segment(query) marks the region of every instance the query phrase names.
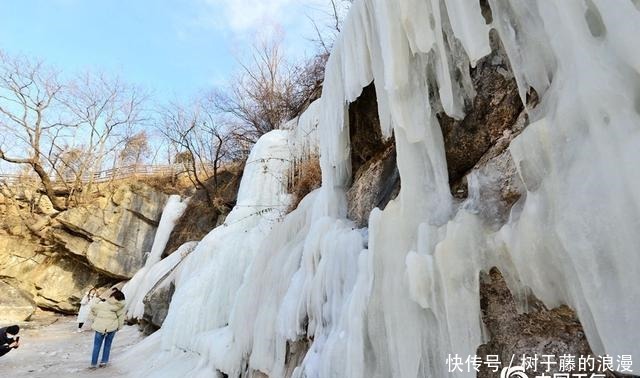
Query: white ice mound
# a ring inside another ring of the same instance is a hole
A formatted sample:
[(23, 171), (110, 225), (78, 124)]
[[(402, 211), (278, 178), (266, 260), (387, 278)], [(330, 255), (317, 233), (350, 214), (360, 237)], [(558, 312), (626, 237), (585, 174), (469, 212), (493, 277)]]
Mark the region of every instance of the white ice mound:
[(263, 136), (253, 149), (248, 159), (239, 190), (237, 204), (227, 217), (224, 224), (215, 229), (202, 239), (196, 248), (183, 263), (180, 274), (176, 279), (176, 290), (166, 319), (162, 329), (163, 335), (162, 341), (165, 348), (177, 348), (189, 349), (198, 334), (226, 325), (236, 293), (243, 281), (244, 275), (256, 252), (256, 247), (268, 233), (273, 225), (282, 215), (289, 203), (289, 196), (286, 192), (290, 161), (287, 136), (289, 132), (277, 130)]

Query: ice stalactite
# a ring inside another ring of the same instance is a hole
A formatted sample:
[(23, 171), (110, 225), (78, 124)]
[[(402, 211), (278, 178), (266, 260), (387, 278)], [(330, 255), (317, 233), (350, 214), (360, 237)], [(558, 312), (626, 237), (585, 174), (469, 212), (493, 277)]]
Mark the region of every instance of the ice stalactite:
[(167, 264), (173, 263), (172, 259), (165, 261), (161, 261), (161, 256), (169, 239), (169, 237), (176, 223), (183, 214), (187, 205), (187, 201), (182, 201), (179, 195), (173, 195), (168, 198), (163, 211), (151, 250), (148, 255), (145, 264), (123, 288), (124, 293), (127, 298), (127, 317), (132, 318), (138, 318), (142, 317), (144, 310), (143, 299), (147, 293), (157, 282), (164, 274), (168, 269), (172, 268), (174, 264), (169, 267)]
[[(640, 52), (635, 42), (640, 33), (640, 13), (631, 1), (578, 0), (568, 1), (488, 0), (493, 23), (485, 25), (481, 7), (453, 0), (355, 0), (327, 65), (323, 95), (311, 108), (317, 131), (323, 180), (321, 188), (308, 195), (296, 210), (283, 218), (251, 215), (257, 203), (286, 204), (282, 184), (272, 178), (283, 173), (287, 161), (295, 158), (281, 130), (265, 135), (255, 147), (243, 178), (238, 204), (224, 225), (213, 230), (187, 259), (182, 269), (167, 320), (153, 341), (158, 348), (145, 370), (150, 376), (171, 376), (176, 372), (207, 375), (220, 371), (231, 376), (248, 376), (258, 371), (273, 377), (415, 377), (474, 376), (474, 372), (446, 372), (446, 354), (473, 355), (482, 341), (478, 273), (495, 265), (503, 272), (511, 288), (521, 294), (531, 290), (551, 307), (564, 302), (576, 309), (595, 353), (640, 355), (638, 343), (640, 279), (640, 204), (638, 163), (640, 156)], [(541, 101), (529, 114), (531, 124), (511, 144), (510, 151), (527, 193), (513, 209), (507, 222), (498, 227), (482, 218), (480, 196), (471, 196), (462, 206), (455, 203), (450, 195), (443, 141), (436, 112), (460, 119), (475, 95), (468, 71), (487, 51), (489, 28), (495, 29), (506, 50), (524, 104), (532, 87)], [(399, 196), (384, 209), (371, 211), (368, 230), (358, 230), (346, 217), (345, 190), (351, 179), (347, 107), (371, 81), (375, 82), (383, 134), (394, 135), (402, 184)], [(290, 343), (305, 339), (310, 346), (299, 366), (290, 367)], [(265, 166), (251, 164), (256, 158), (266, 161)]]

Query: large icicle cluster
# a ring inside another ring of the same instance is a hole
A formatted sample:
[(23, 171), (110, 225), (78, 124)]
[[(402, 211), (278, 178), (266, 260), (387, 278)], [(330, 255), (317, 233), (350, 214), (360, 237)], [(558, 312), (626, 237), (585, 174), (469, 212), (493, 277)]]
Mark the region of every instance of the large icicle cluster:
[[(528, 287), (550, 307), (565, 302), (576, 309), (595, 353), (640, 355), (637, 338), (640, 327), (640, 231), (640, 52), (640, 12), (636, 2), (599, 0), (489, 0), (493, 22), (487, 26), (478, 1), (446, 0), (356, 0), (328, 62), (323, 93), (303, 122), (318, 122), (317, 134), (324, 185), (304, 199), (298, 208), (281, 220), (255, 211), (286, 204), (285, 185), (272, 177), (282, 177), (285, 163), (295, 158), (286, 141), (288, 132), (278, 131), (265, 135), (254, 149), (243, 178), (238, 204), (225, 224), (207, 235), (183, 265), (167, 320), (161, 330), (137, 349), (151, 354), (143, 376), (213, 376), (217, 370), (234, 377), (260, 371), (272, 377), (287, 376), (287, 342), (308, 339), (311, 346), (293, 377), (436, 377), (473, 375), (469, 373), (448, 374), (445, 364), (446, 354), (472, 355), (483, 341), (478, 292), (478, 271), (497, 265), (505, 274), (512, 289), (522, 292)], [(531, 125), (509, 147), (527, 191), (500, 230), (487, 226), (472, 209), (479, 207), (473, 196), (462, 206), (456, 206), (450, 196), (442, 136), (435, 114), (441, 110), (455, 118), (463, 118), (465, 106), (474, 95), (468, 69), (489, 52), (489, 28), (496, 29), (508, 55), (523, 99), (531, 87), (540, 95), (540, 105), (530, 112)], [(349, 143), (347, 107), (371, 81), (375, 81), (383, 133), (395, 136), (402, 187), (398, 197), (384, 209), (371, 212), (368, 230), (357, 230), (346, 217), (345, 188), (350, 180)]]

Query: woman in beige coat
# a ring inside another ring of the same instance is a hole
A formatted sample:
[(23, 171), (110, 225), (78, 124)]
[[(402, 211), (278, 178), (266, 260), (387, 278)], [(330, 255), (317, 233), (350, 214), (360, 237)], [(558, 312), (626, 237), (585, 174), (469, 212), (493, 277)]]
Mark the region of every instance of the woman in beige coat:
[(100, 367), (104, 367), (108, 364), (111, 346), (114, 337), (116, 332), (123, 327), (125, 314), (125, 296), (120, 290), (114, 289), (109, 298), (105, 300), (103, 299), (92, 306), (91, 311), (93, 321), (92, 328), (95, 332), (93, 352), (92, 355), (91, 368), (96, 368), (100, 351), (104, 342), (104, 345)]

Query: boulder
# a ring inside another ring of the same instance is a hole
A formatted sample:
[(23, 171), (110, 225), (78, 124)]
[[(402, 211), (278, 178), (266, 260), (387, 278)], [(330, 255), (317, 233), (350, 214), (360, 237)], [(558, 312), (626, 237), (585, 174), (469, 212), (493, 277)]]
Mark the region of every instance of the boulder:
[(40, 307), (65, 313), (73, 313), (77, 311), (80, 298), (91, 286), (112, 283), (113, 280), (97, 272), (85, 263), (80, 260), (72, 258), (54, 249), (48, 250), (38, 244), (27, 239), (8, 235), (0, 235), (0, 276), (11, 280), (11, 285), (25, 293)]
[(51, 201), (46, 195), (39, 195), (37, 199), (36, 205), (38, 210), (41, 214), (43, 214), (51, 216), (57, 214), (58, 212), (59, 211), (55, 210)]
[(30, 294), (0, 279), (0, 292), (2, 296), (0, 300), (0, 323), (4, 324), (9, 323), (25, 321), (29, 319), (34, 313), (37, 307)]
[(145, 297), (143, 301), (144, 305), (144, 314), (143, 319), (149, 326), (145, 327), (144, 329), (146, 333), (159, 329), (162, 325), (167, 316), (172, 297), (175, 290), (175, 286), (173, 282), (173, 277), (167, 277), (168, 282), (159, 282)]

